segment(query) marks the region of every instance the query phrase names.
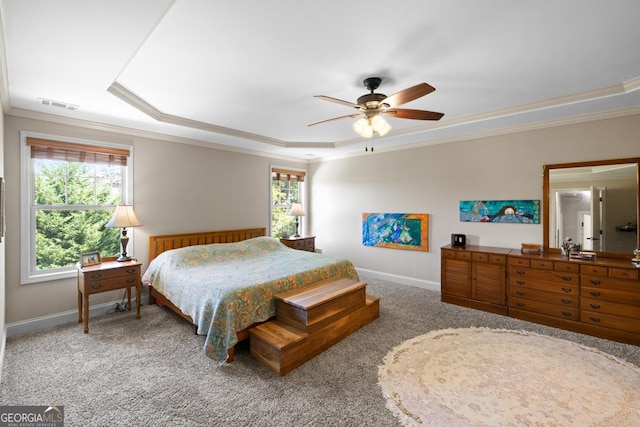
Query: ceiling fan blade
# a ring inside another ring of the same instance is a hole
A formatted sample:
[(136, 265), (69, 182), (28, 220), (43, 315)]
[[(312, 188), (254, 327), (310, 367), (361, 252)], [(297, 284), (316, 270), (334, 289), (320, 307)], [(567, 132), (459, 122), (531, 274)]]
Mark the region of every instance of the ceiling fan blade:
[(317, 98), (347, 106), (360, 109), (360, 105), (347, 101), (322, 95), (316, 95), (313, 97)]
[(387, 109), (387, 110), (380, 113), (380, 114), (393, 117), (405, 119), (426, 120), (440, 120), (444, 115), (444, 113), (429, 111), (422, 110), (404, 109)]
[(421, 83), (412, 87), (405, 89), (390, 96), (383, 100), (382, 102), (392, 107), (398, 106), (409, 102), (419, 98), (428, 94), (436, 90), (430, 85), (426, 83)]
[(318, 122), (307, 125), (310, 126), (314, 126), (316, 125), (325, 123), (339, 120), (349, 118), (353, 118), (363, 116), (363, 114), (361, 113), (355, 113), (357, 114), (352, 114), (333, 118)]

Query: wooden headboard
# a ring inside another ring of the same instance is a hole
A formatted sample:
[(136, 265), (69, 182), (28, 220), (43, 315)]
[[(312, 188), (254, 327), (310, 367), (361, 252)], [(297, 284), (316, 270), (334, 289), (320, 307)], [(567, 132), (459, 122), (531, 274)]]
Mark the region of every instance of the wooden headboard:
[(216, 243), (231, 243), (266, 235), (266, 228), (255, 228), (228, 230), (181, 234), (149, 236), (149, 241), (148, 262), (150, 262), (158, 255), (167, 250), (196, 245)]

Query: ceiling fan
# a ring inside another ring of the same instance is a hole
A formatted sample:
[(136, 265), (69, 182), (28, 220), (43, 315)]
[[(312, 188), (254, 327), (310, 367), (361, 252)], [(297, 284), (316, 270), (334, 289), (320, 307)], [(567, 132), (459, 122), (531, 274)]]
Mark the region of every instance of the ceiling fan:
[(444, 117), (444, 113), (422, 110), (395, 108), (433, 92), (435, 88), (426, 83), (421, 83), (398, 92), (390, 96), (374, 92), (379, 86), (383, 79), (376, 77), (369, 77), (363, 81), (365, 88), (371, 92), (359, 97), (355, 103), (323, 95), (317, 95), (313, 97), (355, 108), (358, 112), (314, 123), (307, 126), (313, 126), (347, 118), (362, 117), (352, 125), (355, 132), (366, 138), (372, 137), (374, 133), (384, 136), (391, 128), (381, 116), (386, 116), (406, 119), (423, 120), (438, 120)]

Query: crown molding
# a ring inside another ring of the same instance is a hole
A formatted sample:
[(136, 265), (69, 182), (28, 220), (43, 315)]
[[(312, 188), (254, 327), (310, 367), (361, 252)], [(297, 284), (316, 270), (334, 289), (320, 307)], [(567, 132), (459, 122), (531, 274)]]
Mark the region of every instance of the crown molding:
[(237, 153), (297, 162), (307, 163), (308, 160), (297, 157), (232, 146), (162, 133), (148, 131), (98, 122), (79, 119), (61, 116), (28, 110), (10, 107), (6, 114), (12, 116), (42, 121), (104, 132), (115, 133), (132, 137), (171, 142)]
[(367, 155), (368, 156), (396, 151), (420, 148), (435, 145), (474, 140), (498, 136), (564, 126), (589, 122), (623, 117), (635, 115), (640, 115), (640, 106), (638, 107), (631, 107), (604, 112), (594, 113), (548, 121), (519, 125), (480, 132), (476, 132), (450, 137), (427, 140), (422, 142), (392, 147), (381, 147), (372, 152), (365, 153), (361, 152), (348, 153), (309, 160), (309, 163), (320, 163), (325, 161), (356, 157)]
[[(5, 114), (101, 131), (112, 132), (137, 137), (181, 143), (239, 153), (306, 163), (361, 156), (366, 154), (359, 152), (323, 156), (313, 159), (307, 159), (296, 156), (289, 156), (223, 144), (176, 136), (168, 134), (141, 130), (126, 127), (9, 107), (5, 107)], [(397, 132), (394, 137), (465, 125), (545, 109), (553, 108), (613, 96), (623, 95), (640, 89), (640, 76), (620, 84), (587, 92), (508, 108), (493, 110), (489, 112), (470, 115)], [(153, 107), (119, 84), (115, 83), (108, 89), (111, 93), (158, 121), (217, 133), (283, 148), (333, 149), (363, 143), (365, 138), (356, 138), (335, 143), (320, 143), (286, 142), (249, 133), (165, 114)], [(377, 148), (375, 154), (488, 137), (619, 117), (640, 114), (640, 107), (630, 107), (618, 110), (588, 114), (561, 119), (507, 127), (486, 131), (469, 133), (453, 137), (425, 140), (418, 143), (399, 145), (389, 148)]]

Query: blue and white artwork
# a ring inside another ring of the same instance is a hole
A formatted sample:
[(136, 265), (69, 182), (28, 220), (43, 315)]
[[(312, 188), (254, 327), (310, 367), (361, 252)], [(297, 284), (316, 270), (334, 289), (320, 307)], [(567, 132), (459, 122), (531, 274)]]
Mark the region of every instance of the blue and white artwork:
[(460, 201), (460, 222), (508, 223), (525, 224), (540, 224), (540, 200), (472, 200), (470, 201)]

